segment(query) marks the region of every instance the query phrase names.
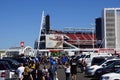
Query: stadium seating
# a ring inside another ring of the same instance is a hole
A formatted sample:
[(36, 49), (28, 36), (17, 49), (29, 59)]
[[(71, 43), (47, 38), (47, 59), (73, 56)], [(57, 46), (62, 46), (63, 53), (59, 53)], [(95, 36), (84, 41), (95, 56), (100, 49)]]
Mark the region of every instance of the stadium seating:
[[(85, 33), (86, 34), (78, 33), (66, 33), (66, 36), (70, 37), (69, 38), (69, 40), (67, 42), (71, 44), (78, 44), (91, 45), (93, 44), (93, 34), (87, 33), (89, 34)], [(94, 45), (96, 41), (96, 39), (95, 34), (94, 36)]]

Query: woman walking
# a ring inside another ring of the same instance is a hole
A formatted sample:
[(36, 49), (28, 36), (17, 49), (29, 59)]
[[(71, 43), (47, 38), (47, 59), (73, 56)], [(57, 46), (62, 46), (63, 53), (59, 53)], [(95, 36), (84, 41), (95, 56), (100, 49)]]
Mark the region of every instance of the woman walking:
[(70, 64), (68, 63), (67, 62), (65, 68), (66, 80), (70, 80)]
[(26, 66), (23, 73), (22, 74), (21, 78), (19, 79), (22, 80), (33, 80), (32, 73), (31, 75), (30, 70), (28, 66)]

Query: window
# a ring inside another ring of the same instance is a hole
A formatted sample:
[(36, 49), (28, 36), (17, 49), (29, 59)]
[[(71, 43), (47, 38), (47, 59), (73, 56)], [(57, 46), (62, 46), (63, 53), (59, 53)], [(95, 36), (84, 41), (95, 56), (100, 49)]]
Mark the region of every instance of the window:
[(107, 66), (114, 62), (115, 61), (109, 61), (105, 63), (106, 65)]

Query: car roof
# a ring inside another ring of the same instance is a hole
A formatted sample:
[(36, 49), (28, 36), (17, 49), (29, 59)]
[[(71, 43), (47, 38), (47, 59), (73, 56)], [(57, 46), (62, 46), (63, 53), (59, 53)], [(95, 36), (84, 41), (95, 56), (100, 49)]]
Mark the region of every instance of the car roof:
[(106, 61), (118, 60), (120, 60), (120, 58), (115, 58), (117, 57), (109, 59)]

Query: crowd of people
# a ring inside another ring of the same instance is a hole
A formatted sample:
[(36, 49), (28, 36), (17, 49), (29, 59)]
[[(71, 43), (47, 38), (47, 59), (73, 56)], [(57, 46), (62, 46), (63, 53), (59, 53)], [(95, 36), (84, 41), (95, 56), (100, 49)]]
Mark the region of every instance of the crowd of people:
[(78, 65), (76, 61), (69, 58), (68, 56), (63, 55), (56, 58), (50, 57), (49, 58), (49, 65), (48, 63), (46, 64), (39, 60), (40, 59), (35, 57), (34, 59), (30, 60), (30, 63), (28, 65), (24, 66), (22, 62), (16, 71), (17, 76), (18, 75), (19, 80), (59, 80), (58, 75), (59, 73), (57, 71), (58, 68), (63, 68), (66, 76), (66, 80), (72, 80), (70, 79), (75, 80), (76, 80), (77, 70)]

